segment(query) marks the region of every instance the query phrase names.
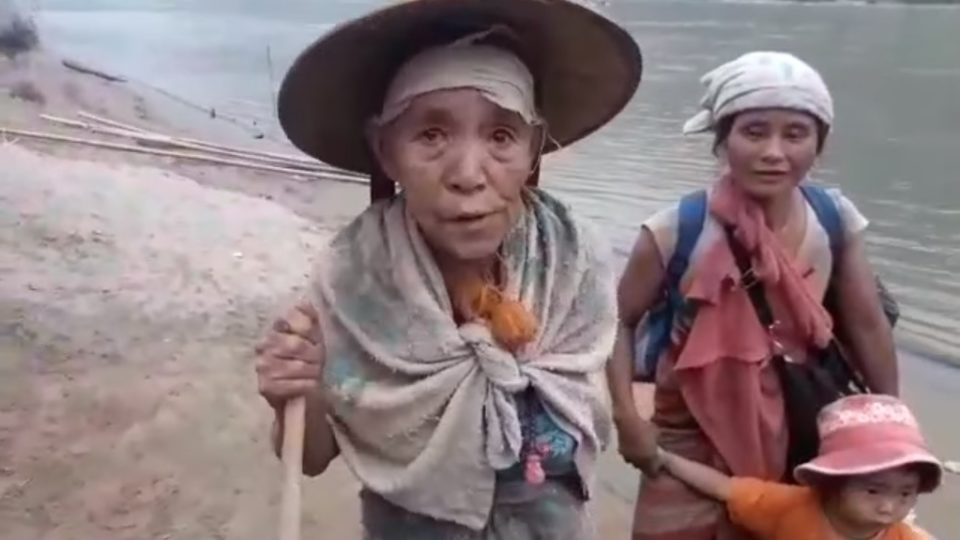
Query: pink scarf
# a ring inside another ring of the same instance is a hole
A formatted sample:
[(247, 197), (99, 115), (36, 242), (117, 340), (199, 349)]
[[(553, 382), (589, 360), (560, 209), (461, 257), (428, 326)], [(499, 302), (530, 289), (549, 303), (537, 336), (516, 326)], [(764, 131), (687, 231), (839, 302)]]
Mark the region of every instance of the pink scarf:
[[(677, 356), (675, 366), (685, 401), (701, 427), (734, 474), (778, 480), (783, 473), (786, 455), (786, 433), (782, 399), (775, 372), (766, 366), (775, 351), (770, 332), (760, 324), (748, 295), (740, 285), (740, 273), (727, 241), (719, 241), (709, 248), (694, 270), (693, 280), (686, 296), (700, 303), (695, 320)], [(792, 259), (766, 224), (762, 208), (739, 189), (727, 175), (715, 184), (710, 201), (710, 213), (722, 226), (733, 226), (735, 237), (752, 257), (755, 274), (764, 284), (768, 297), (780, 300), (772, 304), (778, 319), (788, 321), (794, 341), (822, 347), (828, 343), (833, 332), (830, 315), (809, 291)]]

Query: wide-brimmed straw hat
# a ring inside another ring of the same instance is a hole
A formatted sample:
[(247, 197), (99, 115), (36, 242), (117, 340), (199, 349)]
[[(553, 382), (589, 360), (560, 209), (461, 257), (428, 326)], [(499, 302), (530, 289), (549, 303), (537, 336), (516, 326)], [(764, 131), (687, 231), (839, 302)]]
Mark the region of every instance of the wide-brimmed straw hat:
[(821, 439), (819, 457), (798, 467), (794, 473), (797, 480), (804, 484), (815, 484), (821, 477), (844, 477), (870, 474), (915, 464), (921, 473), (921, 491), (926, 492), (932, 491), (938, 487), (942, 478), (942, 467), (940, 462), (929, 450), (914, 416), (906, 405), (895, 397), (879, 395), (858, 395), (841, 399), (823, 410), (817, 420)]
[(366, 139), (365, 128), (372, 116), (379, 113), (386, 89), (402, 62), (426, 47), (446, 43), (468, 34), (499, 25), (509, 28), (517, 43), (517, 53), (534, 75), (540, 115), (545, 119), (553, 145), (548, 151), (581, 139), (611, 120), (630, 101), (641, 79), (642, 61), (639, 47), (624, 29), (589, 7), (567, 0), (409, 0), (386, 7), (336, 27), (308, 47), (294, 62), (281, 85), (278, 101), (278, 118), (289, 139), (302, 151), (330, 165), (362, 173), (375, 173), (376, 165)]

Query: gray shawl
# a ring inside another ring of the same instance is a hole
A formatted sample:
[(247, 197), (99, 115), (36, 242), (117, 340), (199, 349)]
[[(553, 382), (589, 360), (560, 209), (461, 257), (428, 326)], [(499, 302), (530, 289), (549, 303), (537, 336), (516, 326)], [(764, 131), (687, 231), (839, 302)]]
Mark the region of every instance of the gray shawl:
[(485, 325), (477, 322), (456, 326), (444, 281), (401, 196), (372, 206), (334, 238), (318, 267), (311, 289), (319, 306), (328, 360), (323, 375), (332, 405), (331, 423), (343, 457), (366, 488), (411, 512), (480, 529), (486, 524), (492, 503), (497, 472), (518, 462), (522, 441), (515, 397), (532, 385), (551, 417), (578, 441), (575, 464), (586, 485), (592, 481), (594, 460), (606, 444), (611, 425), (603, 370), (613, 344), (616, 322), (614, 277), (605, 245), (574, 220), (566, 206), (539, 190), (526, 193), (526, 211), (501, 248), (508, 275), (507, 293), (519, 298), (541, 324), (535, 341), (515, 355), (498, 346)]

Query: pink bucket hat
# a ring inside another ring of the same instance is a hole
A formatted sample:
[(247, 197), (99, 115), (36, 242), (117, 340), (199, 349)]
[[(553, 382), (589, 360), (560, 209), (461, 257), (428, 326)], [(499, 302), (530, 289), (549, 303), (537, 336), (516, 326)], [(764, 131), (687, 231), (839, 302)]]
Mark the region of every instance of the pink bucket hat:
[(919, 466), (921, 471), (921, 491), (930, 493), (940, 485), (942, 474), (941, 462), (929, 451), (914, 415), (903, 402), (891, 396), (879, 395), (857, 395), (841, 399), (825, 408), (817, 419), (821, 442), (818, 457), (796, 468), (794, 474), (797, 481), (803, 484), (815, 483), (818, 476), (848, 476), (869, 474), (914, 464)]

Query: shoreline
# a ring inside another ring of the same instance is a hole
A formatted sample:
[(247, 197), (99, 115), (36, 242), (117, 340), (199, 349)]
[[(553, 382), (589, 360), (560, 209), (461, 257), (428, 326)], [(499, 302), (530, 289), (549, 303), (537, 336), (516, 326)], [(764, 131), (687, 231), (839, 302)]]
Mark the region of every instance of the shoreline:
[[(240, 120), (210, 114), (210, 109), (164, 90), (136, 81), (112, 82), (70, 70), (62, 65), (62, 57), (43, 49), (19, 56), (14, 62), (0, 56), (0, 123), (5, 127), (72, 137), (82, 136), (112, 142), (127, 142), (45, 122), (40, 114), (73, 119), (80, 110), (154, 133), (203, 140), (253, 151), (284, 154), (312, 161), (287, 142)], [(20, 143), (49, 155), (81, 159), (94, 159), (109, 163), (127, 163), (165, 168), (185, 175), (202, 184), (276, 201), (299, 215), (313, 219), (320, 223), (341, 225), (365, 207), (366, 188), (341, 184), (334, 179), (329, 182), (299, 179), (294, 176), (247, 170), (214, 164), (201, 164), (169, 157), (147, 156), (23, 138)], [(22, 94), (25, 87), (31, 99), (11, 97), (10, 92)], [(342, 197), (346, 203), (330, 204), (327, 200)]]
[(960, 359), (957, 359), (945, 353), (937, 353), (929, 349), (922, 346), (897, 345), (898, 356), (908, 356), (933, 365), (939, 366), (960, 374)]

